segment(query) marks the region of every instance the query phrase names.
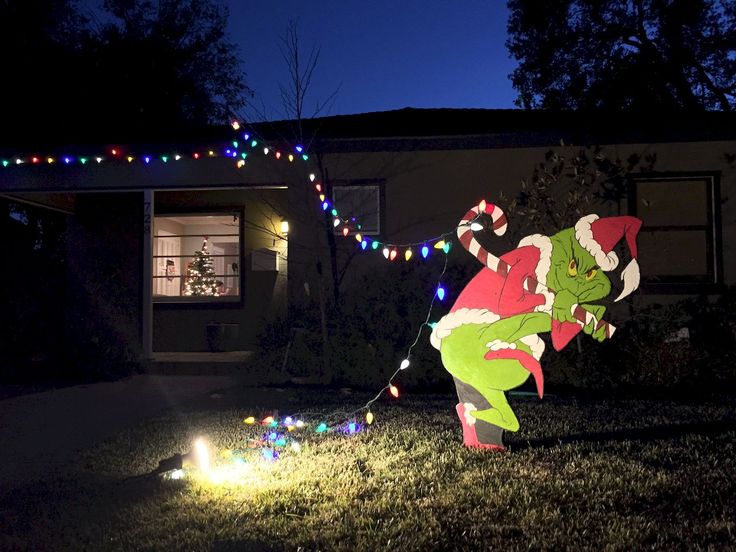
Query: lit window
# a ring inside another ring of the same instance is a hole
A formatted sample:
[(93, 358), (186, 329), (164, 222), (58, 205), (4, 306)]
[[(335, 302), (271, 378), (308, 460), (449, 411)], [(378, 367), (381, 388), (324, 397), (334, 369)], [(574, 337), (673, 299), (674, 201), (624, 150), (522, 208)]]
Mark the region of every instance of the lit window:
[(155, 301), (225, 301), (240, 297), (241, 281), (241, 240), (242, 232), (239, 213), (201, 214), (155, 215), (153, 238), (153, 293)]
[(381, 188), (380, 183), (373, 181), (358, 184), (353, 182), (337, 183), (332, 183), (333, 197), (333, 202), (341, 218), (350, 221), (350, 227), (360, 224), (360, 232), (365, 235), (376, 235), (381, 233)]
[(638, 238), (639, 259), (643, 283), (655, 285), (661, 288), (668, 285), (674, 292), (676, 287), (689, 284), (719, 284), (722, 280), (722, 261), (720, 240), (719, 181), (717, 174), (704, 175), (673, 175), (650, 176), (633, 181), (630, 199), (630, 212), (644, 222)]

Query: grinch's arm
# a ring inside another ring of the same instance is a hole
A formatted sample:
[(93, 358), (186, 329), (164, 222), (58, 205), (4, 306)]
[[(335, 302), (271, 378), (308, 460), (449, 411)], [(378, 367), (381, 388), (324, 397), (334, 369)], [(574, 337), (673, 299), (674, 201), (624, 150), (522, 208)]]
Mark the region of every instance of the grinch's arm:
[(529, 313), (511, 317), (497, 321), (481, 330), (481, 341), (489, 342), (495, 339), (499, 339), (508, 343), (512, 343), (526, 336), (547, 332), (551, 330), (551, 317), (545, 313)]
[(535, 307), (545, 304), (545, 298), (543, 294), (531, 293), (524, 288), (524, 282), (529, 278), (536, 278), (535, 270), (539, 259), (538, 248), (531, 246), (523, 246), (503, 255), (499, 264), (499, 272), (507, 270), (505, 280), (499, 296), (499, 315), (504, 316), (509, 316), (521, 313), (533, 311)]

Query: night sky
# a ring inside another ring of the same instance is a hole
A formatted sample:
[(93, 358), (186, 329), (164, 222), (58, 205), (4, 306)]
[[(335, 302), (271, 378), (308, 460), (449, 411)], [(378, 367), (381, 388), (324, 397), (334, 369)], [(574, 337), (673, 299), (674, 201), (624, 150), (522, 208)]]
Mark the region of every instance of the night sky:
[(461, 2), (434, 0), (307, 1), (283, 0), (276, 2), (258, 2), (250, 0), (227, 0), (230, 10), (229, 37), (239, 45), (248, 84), (256, 92), (255, 103), (258, 109), (248, 109), (246, 115), (251, 120), (284, 118), (278, 84), (288, 82), (286, 66), (280, 54), (279, 45), (290, 19), (297, 20), (302, 48), (306, 55), (314, 44), (321, 45), (320, 60), (313, 78), (312, 90), (305, 104), (305, 116), (311, 116), (318, 101), (323, 101), (339, 86), (339, 90), (331, 109), (322, 116), (387, 110), (408, 107), (456, 107), (511, 108), (516, 95), (508, 78), (515, 65), (504, 47), (508, 14), (505, 0), (465, 0)]

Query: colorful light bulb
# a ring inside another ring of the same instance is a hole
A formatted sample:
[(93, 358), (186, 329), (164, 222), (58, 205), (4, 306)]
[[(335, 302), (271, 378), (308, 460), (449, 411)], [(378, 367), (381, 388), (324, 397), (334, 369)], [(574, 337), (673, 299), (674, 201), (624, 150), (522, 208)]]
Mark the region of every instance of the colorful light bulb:
[(445, 247), (445, 242), (444, 240), (440, 240), (434, 244), (434, 248), (437, 249), (443, 249), (444, 245)]
[(389, 248), (385, 247), (384, 247), (382, 252), (385, 258), (388, 259), (390, 254), (390, 252)]
[(479, 231), (483, 229), (484, 227), (480, 223), (474, 222), (470, 225), (471, 232), (472, 231)]
[(369, 411), (366, 415), (366, 422), (369, 426), (370, 425), (372, 424), (374, 420), (374, 416), (372, 412)]
[(244, 419), (243, 422), (244, 423), (248, 425), (253, 425), (255, 422), (255, 418), (252, 416), (251, 416)]
[(389, 386), (389, 390), (390, 394), (396, 398), (400, 397), (399, 396), (399, 391), (397, 387), (392, 384)]
[(367, 248), (368, 244), (367, 240), (363, 239), (361, 242), (361, 249), (364, 250)]
[(445, 296), (445, 289), (441, 286), (440, 285), (437, 289), (437, 290), (436, 294), (440, 301), (443, 301)]
[(428, 246), (427, 245), (423, 245), (421, 249), (421, 254), (424, 259), (426, 259), (428, 256), (430, 251)]
[(377, 250), (380, 244), (378, 241), (373, 241), (372, 245), (372, 249), (375, 250)]
[(390, 252), (389, 258), (392, 262), (396, 258), (398, 253), (396, 249), (392, 249)]
[(411, 249), (410, 248), (405, 251), (405, 260), (408, 261), (410, 260), (413, 254)]
[(349, 228), (348, 227), (344, 227), (342, 231), (343, 236), (348, 236), (349, 232)]
[(484, 213), (486, 209), (487, 204), (485, 200), (481, 200), (479, 203), (478, 208), (479, 212)]
[(362, 242), (362, 235), (359, 233), (358, 232), (355, 236), (356, 241), (361, 242)]
[(316, 430), (316, 433), (321, 433), (326, 432), (328, 428), (326, 424), (323, 422), (317, 426)]
[(400, 370), (404, 370), (408, 368), (410, 364), (410, 362), (408, 358), (403, 360), (402, 361), (400, 365)]
[(316, 177), (315, 173), (311, 173), (310, 172), (309, 177), (310, 182), (315, 182), (313, 181), (317, 178)]

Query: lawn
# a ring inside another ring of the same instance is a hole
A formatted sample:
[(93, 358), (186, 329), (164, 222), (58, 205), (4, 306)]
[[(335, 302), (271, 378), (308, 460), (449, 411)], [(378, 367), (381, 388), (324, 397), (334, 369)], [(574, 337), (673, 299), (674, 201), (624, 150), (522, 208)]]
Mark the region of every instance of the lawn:
[[(361, 405), (366, 397), (309, 392), (240, 390), (140, 424), (82, 454), (77, 469), (51, 481), (22, 489), (0, 502), (0, 548), (95, 550), (262, 550), (489, 549), (493, 548), (736, 549), (736, 423), (733, 400), (690, 404), (638, 400), (590, 402), (551, 397), (540, 400), (522, 395), (511, 398), (523, 428), (508, 438), (510, 453), (492, 453), (463, 448), (452, 395), (414, 396), (406, 392), (400, 400), (381, 400), (374, 410), (376, 419), (372, 427), (353, 436), (313, 432), (320, 414)], [(214, 484), (192, 468), (182, 480), (133, 477), (155, 469), (159, 460), (188, 448), (195, 437), (205, 435), (223, 463), (222, 450), (243, 448), (246, 440), (261, 434), (263, 429), (241, 423), (246, 415), (264, 416), (277, 406), (282, 416), (299, 412), (310, 425), (300, 431), (301, 453), (286, 449), (279, 460), (268, 462), (253, 449), (250, 471), (239, 481)]]

